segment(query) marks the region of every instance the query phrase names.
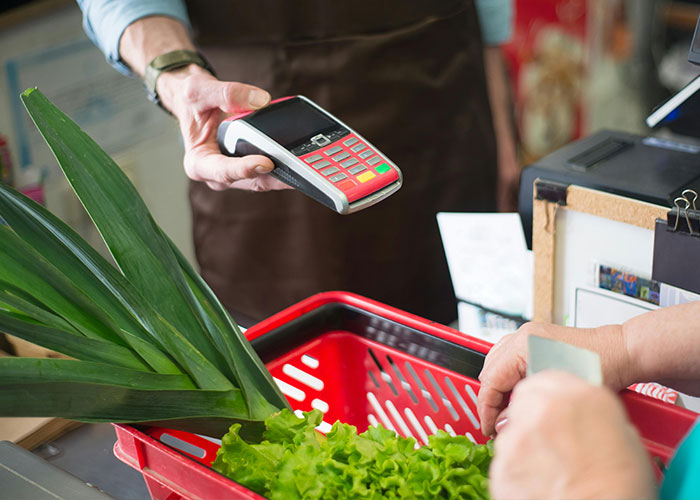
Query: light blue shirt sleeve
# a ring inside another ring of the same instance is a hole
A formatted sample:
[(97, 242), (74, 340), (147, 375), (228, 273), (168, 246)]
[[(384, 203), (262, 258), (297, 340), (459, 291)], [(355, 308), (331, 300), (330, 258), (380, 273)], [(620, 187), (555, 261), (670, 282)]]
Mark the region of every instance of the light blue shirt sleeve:
[(475, 2), (482, 32), (482, 37), (485, 45), (499, 45), (508, 41), (512, 35), (513, 9), (512, 0), (476, 0)]
[(191, 26), (185, 5), (182, 0), (76, 0), (83, 14), (83, 27), (87, 35), (105, 55), (108, 62), (120, 72), (126, 75), (132, 76), (133, 72), (119, 57), (119, 44), (121, 36), (128, 25), (141, 18), (154, 15), (165, 15), (176, 19), (182, 22), (191, 30)]

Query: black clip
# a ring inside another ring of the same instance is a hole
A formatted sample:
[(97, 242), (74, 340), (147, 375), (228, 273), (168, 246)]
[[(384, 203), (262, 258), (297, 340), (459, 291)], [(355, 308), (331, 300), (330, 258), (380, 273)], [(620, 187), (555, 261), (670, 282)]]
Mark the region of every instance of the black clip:
[(691, 236), (696, 236), (700, 237), (700, 211), (697, 210), (696, 203), (698, 195), (694, 190), (686, 189), (674, 201), (675, 207), (670, 210), (667, 214), (667, 230), (674, 232), (678, 231), (687, 233)]
[(567, 189), (569, 185), (567, 184), (557, 182), (538, 178), (535, 182), (535, 198), (538, 200), (544, 200), (566, 206), (567, 200)]

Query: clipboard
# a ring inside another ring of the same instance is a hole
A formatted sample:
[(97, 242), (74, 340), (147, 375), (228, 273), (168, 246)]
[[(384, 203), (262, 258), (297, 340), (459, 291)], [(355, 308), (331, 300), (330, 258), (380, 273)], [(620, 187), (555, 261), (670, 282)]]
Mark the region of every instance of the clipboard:
[(674, 200), (675, 206), (661, 218), (656, 219), (655, 224), (652, 280), (663, 282), (696, 293), (700, 293), (700, 267), (695, 260), (700, 258), (700, 212), (696, 208), (697, 192), (690, 190), (684, 190), (682, 195)]

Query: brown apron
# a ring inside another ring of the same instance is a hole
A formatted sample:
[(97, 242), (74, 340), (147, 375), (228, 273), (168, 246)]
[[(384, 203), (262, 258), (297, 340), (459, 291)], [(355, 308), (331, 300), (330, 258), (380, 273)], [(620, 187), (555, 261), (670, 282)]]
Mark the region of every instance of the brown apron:
[(370, 140), (402, 169), (405, 181), (401, 190), (381, 203), (356, 214), (341, 216), (294, 190), (258, 193), (233, 190), (214, 192), (202, 183), (191, 183), (195, 249), (202, 275), (238, 320), (259, 320), (307, 296), (326, 290), (349, 290), (442, 323), (456, 318), (456, 304), (436, 220), (437, 211), (489, 211), (495, 209), (496, 152), (483, 68), (481, 34), (472, 0), (362, 0), (354, 2), (323, 0), (254, 0), (235, 2), (192, 0), (188, 6), (199, 46), (223, 80), (246, 82), (268, 90), (274, 98), (301, 93), (320, 104)]

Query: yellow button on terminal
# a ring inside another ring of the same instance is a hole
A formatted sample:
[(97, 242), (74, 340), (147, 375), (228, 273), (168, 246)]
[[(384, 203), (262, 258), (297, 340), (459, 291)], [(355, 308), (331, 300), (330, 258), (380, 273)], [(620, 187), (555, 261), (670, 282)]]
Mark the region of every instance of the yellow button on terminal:
[(364, 183), (372, 179), (377, 176), (372, 172), (368, 171), (367, 171), (358, 176), (357, 175), (357, 180), (362, 183)]

